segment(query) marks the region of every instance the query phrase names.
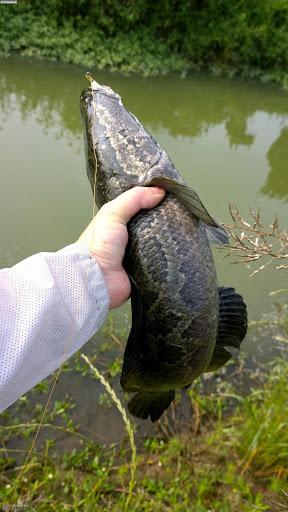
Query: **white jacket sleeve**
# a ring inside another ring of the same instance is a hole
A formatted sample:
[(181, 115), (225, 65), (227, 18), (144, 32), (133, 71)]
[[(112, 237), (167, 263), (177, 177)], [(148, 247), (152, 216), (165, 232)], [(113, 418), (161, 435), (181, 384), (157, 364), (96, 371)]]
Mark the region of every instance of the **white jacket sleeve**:
[(109, 307), (109, 296), (102, 272), (95, 260), (86, 249), (75, 243), (55, 253), (41, 253), (32, 256), (10, 268), (0, 270), (0, 411), (4, 410), (22, 395), (50, 374), (74, 353), (100, 328), (106, 317)]

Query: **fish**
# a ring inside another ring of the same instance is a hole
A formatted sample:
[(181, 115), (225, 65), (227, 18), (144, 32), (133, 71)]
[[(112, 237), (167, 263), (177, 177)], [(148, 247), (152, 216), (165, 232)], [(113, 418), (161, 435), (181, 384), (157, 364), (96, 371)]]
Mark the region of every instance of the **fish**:
[(187, 185), (167, 154), (133, 114), (126, 109), (119, 94), (106, 85), (100, 85), (90, 76), (90, 86), (83, 91), (80, 98), (80, 106), (84, 135), (87, 172), (98, 208), (135, 186), (157, 186), (165, 189), (166, 195), (159, 205), (150, 210), (142, 210), (128, 222), (129, 239), (124, 258), (123, 265), (131, 281), (131, 297), (132, 323), (124, 354), (123, 366), (120, 380), (123, 390), (134, 394), (128, 405), (129, 412), (136, 417), (156, 422), (174, 399), (176, 390), (189, 387), (200, 374), (220, 369), (232, 356), (231, 348), (239, 349), (247, 330), (247, 309), (242, 297), (233, 287), (218, 286), (216, 270), (210, 244), (229, 244), (227, 231), (207, 210), (196, 191)]

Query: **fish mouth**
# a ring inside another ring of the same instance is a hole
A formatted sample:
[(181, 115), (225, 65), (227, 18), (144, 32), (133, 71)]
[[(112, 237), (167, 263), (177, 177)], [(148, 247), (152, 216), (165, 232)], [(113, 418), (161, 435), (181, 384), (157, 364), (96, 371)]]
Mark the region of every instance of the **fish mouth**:
[[(106, 95), (118, 100), (121, 99), (119, 95), (113, 91), (113, 89), (106, 85), (102, 85), (97, 82), (88, 71), (85, 75), (85, 76), (88, 80), (90, 83), (90, 87), (84, 90), (84, 91), (81, 96), (81, 101), (83, 97), (83, 99), (87, 104), (91, 103), (91, 97), (93, 97), (93, 93), (100, 92), (104, 93)], [(88, 90), (89, 92), (90, 90), (90, 96), (89, 94)]]

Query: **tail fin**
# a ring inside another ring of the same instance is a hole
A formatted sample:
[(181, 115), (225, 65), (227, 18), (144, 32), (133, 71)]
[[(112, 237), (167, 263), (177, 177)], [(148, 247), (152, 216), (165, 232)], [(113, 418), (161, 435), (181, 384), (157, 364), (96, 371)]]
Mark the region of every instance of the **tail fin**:
[(206, 370), (207, 372), (216, 370), (224, 365), (232, 356), (230, 352), (224, 347), (233, 347), (239, 349), (242, 341), (246, 335), (247, 329), (247, 311), (246, 306), (241, 295), (237, 294), (234, 288), (219, 287), (219, 317), (218, 330), (215, 348), (212, 358)]
[(151, 392), (137, 392), (128, 404), (128, 410), (132, 415), (142, 419), (146, 419), (150, 416), (152, 422), (157, 421), (163, 413), (169, 406), (171, 402), (175, 396), (175, 391), (171, 389), (171, 391), (155, 393)]

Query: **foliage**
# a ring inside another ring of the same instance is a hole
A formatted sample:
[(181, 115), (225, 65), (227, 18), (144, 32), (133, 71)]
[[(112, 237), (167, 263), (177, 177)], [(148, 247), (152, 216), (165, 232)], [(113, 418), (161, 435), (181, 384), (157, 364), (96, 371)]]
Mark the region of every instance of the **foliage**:
[(0, 18), (0, 51), (3, 56), (15, 51), (27, 56), (60, 60), (90, 67), (94, 66), (127, 72), (136, 72), (147, 75), (171, 72), (186, 72), (192, 69), (209, 68), (217, 72), (240, 73), (252, 76), (260, 76), (265, 80), (274, 80), (288, 87), (288, 0), (242, 0), (238, 2), (227, 0), (184, 0), (180, 2), (163, 0), (156, 2), (141, 0), (120, 2), (113, 0), (102, 2), (98, 0), (55, 0), (48, 2), (18, 0), (18, 5), (1, 5)]
[[(253, 466), (253, 472), (256, 478), (260, 477), (269, 479), (273, 474), (276, 479), (270, 484), (275, 488), (279, 487), (280, 480), (276, 476), (284, 476), (288, 479), (288, 469), (287, 465), (288, 457), (287, 400), (287, 394), (283, 393), (284, 387), (287, 383), (288, 374), (287, 369), (287, 364), (280, 360), (273, 370), (270, 377), (269, 381), (263, 389), (255, 390), (250, 397), (242, 399), (242, 406), (240, 411), (234, 417), (235, 425), (238, 435), (238, 443), (236, 444), (241, 461), (242, 474)], [(235, 441), (234, 432), (230, 431), (228, 436)], [(242, 415), (243, 409), (244, 407), (244, 413), (245, 421), (243, 421)]]
[[(288, 483), (287, 457), (288, 435), (286, 418), (287, 398), (288, 363), (284, 359), (271, 363), (264, 385), (251, 391), (246, 397), (238, 395), (231, 386), (222, 386), (222, 392), (205, 394), (201, 378), (188, 393), (194, 415), (181, 431), (177, 431), (177, 422), (181, 411), (176, 411), (175, 418), (167, 416), (159, 425), (158, 435), (145, 438), (138, 447), (136, 484), (130, 496), (129, 510), (137, 512), (168, 511), (222, 512), (281, 511), (288, 505), (287, 496), (284, 491)], [(20, 454), (27, 448), (19, 449), (14, 447), (15, 434), (29, 445), (42, 413), (41, 406), (35, 410), (33, 422), (20, 424), (17, 415), (5, 412), (6, 426), (0, 427), (2, 444), (0, 451), (0, 503), (10, 503), (17, 484), (13, 503), (23, 504), (38, 511), (70, 510), (77, 511), (124, 510), (129, 488), (131, 465), (131, 447), (125, 443), (108, 446), (99, 446), (80, 432), (72, 420), (74, 405), (67, 397), (65, 401), (55, 401), (43, 427), (48, 434), (34, 452), (19, 483), (16, 478), (21, 470)], [(74, 447), (61, 453), (57, 449), (56, 440), (52, 440), (52, 432), (62, 432), (73, 440)], [(233, 412), (227, 415), (231, 398), (239, 404)]]

